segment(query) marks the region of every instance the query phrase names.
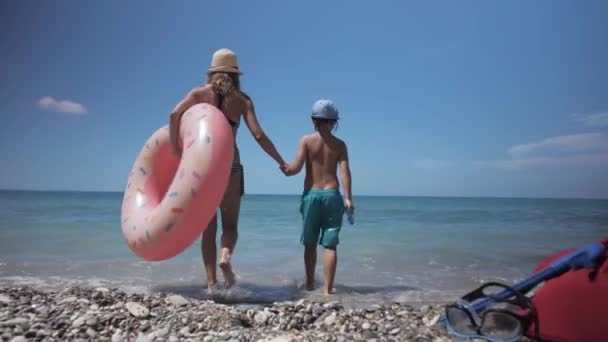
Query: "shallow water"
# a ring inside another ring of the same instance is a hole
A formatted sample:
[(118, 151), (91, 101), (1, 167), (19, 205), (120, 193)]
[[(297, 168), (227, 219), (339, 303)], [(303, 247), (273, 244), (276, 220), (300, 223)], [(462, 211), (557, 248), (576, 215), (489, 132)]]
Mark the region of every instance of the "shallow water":
[[(498, 280), (513, 283), (528, 276), (539, 262), (553, 253), (608, 237), (608, 200), (393, 197), (359, 197), (354, 199), (357, 205), (356, 224), (352, 227), (345, 219), (340, 238), (338, 269), (336, 280), (336, 298), (353, 305), (385, 301), (437, 303), (451, 300), (485, 280)], [(120, 228), (120, 210), (122, 197), (120, 193), (49, 192), (22, 192), (0, 191), (0, 285), (32, 285), (44, 287), (61, 287), (69, 285), (107, 286), (139, 291), (169, 291), (202, 298), (208, 298), (198, 241), (177, 257), (163, 262), (149, 262), (136, 258), (123, 240)], [(312, 292), (304, 291), (303, 249), (299, 243), (300, 223), (299, 196), (244, 195), (237, 248), (233, 261), (239, 284), (236, 289), (215, 291), (214, 299), (231, 303), (264, 303), (302, 298), (322, 298), (320, 289)], [(322, 277), (322, 250), (319, 249), (317, 281), (320, 288)]]

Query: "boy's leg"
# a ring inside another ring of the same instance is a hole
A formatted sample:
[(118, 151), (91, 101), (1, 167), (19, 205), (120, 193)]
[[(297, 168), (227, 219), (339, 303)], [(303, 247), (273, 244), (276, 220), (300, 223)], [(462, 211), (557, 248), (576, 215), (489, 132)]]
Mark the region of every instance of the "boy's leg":
[(337, 265), (337, 247), (339, 243), (339, 234), (341, 229), (344, 210), (344, 205), (342, 197), (338, 191), (327, 193), (323, 201), (322, 209), (321, 232), (320, 244), (324, 247), (324, 286), (325, 294), (329, 295), (333, 293), (333, 288)]
[(304, 258), (306, 277), (306, 290), (314, 290), (316, 258), (317, 255), (316, 250), (320, 232), (320, 206), (319, 202), (316, 198), (314, 193), (307, 193), (302, 196), (300, 210), (303, 220), (303, 224), (301, 238), (301, 242), (305, 247)]
[(305, 266), (306, 276), (306, 290), (310, 291), (314, 290), (315, 280), (315, 269), (317, 258), (317, 248), (316, 244), (312, 245), (306, 245), (304, 255)]
[(337, 247), (325, 247), (324, 250), (324, 294), (328, 295), (333, 293), (333, 288), (336, 270), (337, 260)]

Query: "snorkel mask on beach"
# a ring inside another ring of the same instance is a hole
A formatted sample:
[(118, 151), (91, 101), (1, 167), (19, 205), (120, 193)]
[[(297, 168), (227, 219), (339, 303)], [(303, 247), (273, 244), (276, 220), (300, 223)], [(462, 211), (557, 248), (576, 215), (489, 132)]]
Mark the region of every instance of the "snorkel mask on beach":
[[(530, 319), (521, 315), (522, 312), (528, 312), (534, 322), (534, 332), (535, 338), (539, 338), (539, 328), (537, 310), (528, 298), (523, 295), (542, 283), (572, 270), (589, 269), (588, 278), (593, 281), (605, 259), (606, 246), (602, 243), (596, 242), (577, 249), (561, 257), (528, 278), (510, 287), (502, 284), (492, 283), (493, 291), (487, 284), (462, 297), (462, 302), (446, 306), (446, 315), (439, 320), (453, 335), (468, 339), (476, 338), (494, 342), (517, 341), (523, 334), (518, 335), (521, 326), (526, 327), (531, 323)], [(515, 311), (512, 306), (509, 311), (516, 316), (514, 321), (512, 315), (500, 310), (489, 311), (500, 304), (504, 303), (515, 305)], [(493, 327), (489, 325), (492, 319), (506, 324)], [(512, 328), (507, 328), (507, 321), (514, 324)], [(501, 329), (502, 333), (498, 333), (495, 329)]]
[[(493, 282), (489, 282), (462, 297), (458, 302), (445, 306), (447, 330), (453, 335), (463, 339), (479, 339), (491, 342), (514, 342), (522, 338), (531, 323), (535, 322), (536, 337), (538, 334), (538, 319), (536, 309), (530, 299), (516, 290), (504, 284)], [(474, 302), (490, 297), (494, 302), (479, 314), (473, 307)], [(497, 296), (500, 292), (503, 296)], [(505, 291), (509, 294), (504, 296)]]

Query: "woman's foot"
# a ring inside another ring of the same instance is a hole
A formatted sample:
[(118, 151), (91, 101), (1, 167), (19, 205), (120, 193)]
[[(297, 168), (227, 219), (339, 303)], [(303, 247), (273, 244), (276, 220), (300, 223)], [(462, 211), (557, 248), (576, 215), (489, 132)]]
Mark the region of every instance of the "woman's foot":
[(217, 291), (217, 284), (216, 282), (214, 283), (208, 283), (208, 286), (206, 290), (207, 294), (207, 295), (211, 296), (215, 294)]
[(236, 279), (235, 275), (232, 270), (231, 264), (228, 258), (224, 259), (223, 257), (221, 261), (220, 260), (219, 266), (222, 271), (225, 282), (225, 284), (226, 288), (230, 288), (235, 285), (236, 281)]

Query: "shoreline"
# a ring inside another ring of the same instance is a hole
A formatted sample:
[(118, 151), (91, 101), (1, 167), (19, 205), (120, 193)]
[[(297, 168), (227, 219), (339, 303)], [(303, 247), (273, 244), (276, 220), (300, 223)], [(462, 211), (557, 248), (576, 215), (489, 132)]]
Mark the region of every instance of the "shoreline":
[(129, 293), (116, 288), (70, 287), (62, 290), (40, 289), (29, 286), (1, 286), (0, 291), (0, 341), (60, 341), (64, 340), (99, 341), (206, 341), (365, 341), (418, 341), (443, 342), (452, 341), (445, 328), (436, 323), (443, 311), (441, 305), (424, 305), (417, 307), (409, 304), (395, 303), (374, 304), (366, 308), (352, 309), (345, 308), (339, 301), (321, 301), (305, 299), (253, 305), (223, 304), (165, 292), (153, 293)]

